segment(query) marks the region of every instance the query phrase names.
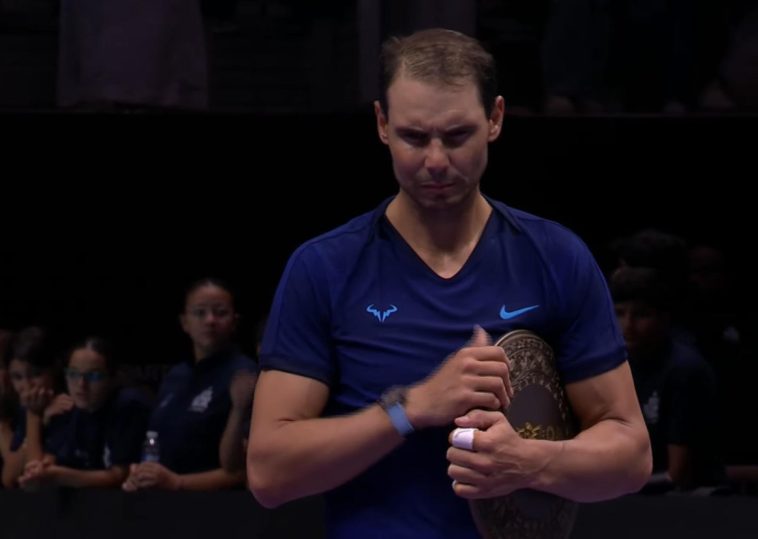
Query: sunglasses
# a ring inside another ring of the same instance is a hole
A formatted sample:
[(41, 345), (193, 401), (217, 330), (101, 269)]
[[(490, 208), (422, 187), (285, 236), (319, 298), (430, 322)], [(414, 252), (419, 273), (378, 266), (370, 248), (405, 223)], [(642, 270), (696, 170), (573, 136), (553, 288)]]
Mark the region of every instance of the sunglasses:
[(89, 383), (94, 383), (99, 382), (103, 380), (107, 377), (106, 373), (102, 371), (94, 371), (82, 372), (75, 369), (69, 369), (71, 368), (65, 370), (65, 375), (68, 380), (74, 382), (81, 380), (83, 380)]

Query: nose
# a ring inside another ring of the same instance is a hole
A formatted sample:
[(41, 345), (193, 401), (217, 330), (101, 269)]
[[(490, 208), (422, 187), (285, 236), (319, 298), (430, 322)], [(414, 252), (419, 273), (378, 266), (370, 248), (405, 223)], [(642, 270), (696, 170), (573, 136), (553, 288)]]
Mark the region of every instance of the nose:
[(425, 166), (431, 177), (434, 178), (444, 176), (450, 164), (448, 155), (446, 149), (443, 144), (439, 139), (433, 139), (428, 146), (425, 161)]

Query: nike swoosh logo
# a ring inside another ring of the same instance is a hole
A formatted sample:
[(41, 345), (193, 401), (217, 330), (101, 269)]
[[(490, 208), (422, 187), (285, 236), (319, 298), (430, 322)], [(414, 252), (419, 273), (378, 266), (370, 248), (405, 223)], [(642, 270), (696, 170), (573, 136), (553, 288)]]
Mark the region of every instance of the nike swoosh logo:
[(539, 307), (539, 305), (534, 305), (515, 310), (516, 311), (507, 311), (505, 305), (503, 305), (500, 311), (500, 315), (501, 319), (505, 320), (509, 320), (517, 317), (525, 313), (535, 309)]

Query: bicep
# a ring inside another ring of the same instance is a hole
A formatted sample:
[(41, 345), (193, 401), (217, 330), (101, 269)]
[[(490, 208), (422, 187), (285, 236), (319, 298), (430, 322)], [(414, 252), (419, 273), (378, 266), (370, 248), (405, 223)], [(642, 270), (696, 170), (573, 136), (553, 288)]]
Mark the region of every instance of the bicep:
[(638, 424), (644, 426), (644, 421), (642, 417), (628, 362), (624, 362), (616, 368), (586, 379), (571, 383), (566, 385), (566, 395), (583, 431), (602, 421), (607, 420), (614, 420), (624, 424), (633, 425)]
[(328, 401), (329, 389), (326, 384), (318, 380), (286, 372), (274, 370), (268, 370), (260, 373), (257, 384), (254, 400), (251, 429), (257, 431), (274, 428), (290, 422), (319, 417)]

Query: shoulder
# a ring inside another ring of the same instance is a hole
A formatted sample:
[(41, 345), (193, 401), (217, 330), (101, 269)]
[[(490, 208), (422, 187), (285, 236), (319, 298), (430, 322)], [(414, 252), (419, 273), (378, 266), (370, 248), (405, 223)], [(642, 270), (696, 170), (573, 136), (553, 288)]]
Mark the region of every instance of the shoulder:
[(361, 251), (371, 239), (375, 229), (380, 210), (378, 208), (370, 212), (361, 215), (338, 227), (311, 239), (299, 246), (291, 257), (290, 264), (295, 264), (299, 262), (325, 264), (338, 264), (342, 260), (348, 259), (356, 253)]
[(235, 371), (241, 370), (245, 370), (253, 372), (258, 372), (257, 363), (250, 357), (238, 350), (234, 350), (230, 355), (227, 361), (229, 368)]
[(680, 375), (694, 376), (699, 375), (711, 376), (711, 369), (708, 363), (699, 351), (692, 344), (674, 340), (671, 345), (671, 354), (669, 364), (669, 368), (670, 372)]
[(514, 235), (522, 237), (533, 245), (535, 249), (568, 259), (584, 258), (589, 255), (589, 249), (581, 238), (574, 232), (563, 224), (519, 209), (513, 208), (499, 201), (490, 200), (494, 210), (503, 217), (513, 230)]

